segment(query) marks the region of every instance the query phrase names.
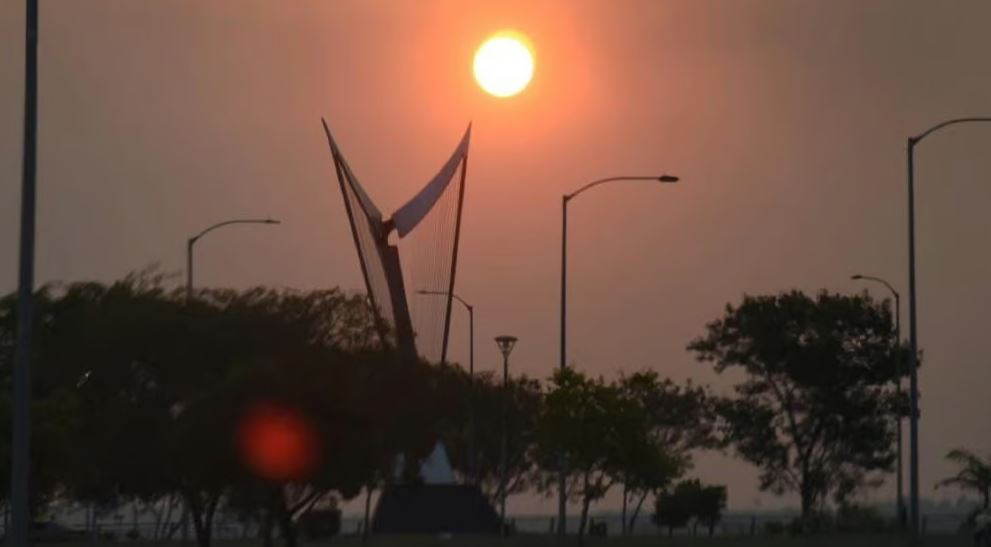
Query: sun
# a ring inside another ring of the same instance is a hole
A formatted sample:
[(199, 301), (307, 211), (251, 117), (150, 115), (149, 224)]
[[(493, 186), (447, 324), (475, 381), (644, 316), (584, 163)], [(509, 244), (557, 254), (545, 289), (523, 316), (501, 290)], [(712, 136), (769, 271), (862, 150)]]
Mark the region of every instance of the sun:
[(534, 60), (528, 41), (522, 34), (514, 31), (501, 31), (489, 37), (478, 49), (475, 54), (473, 66), (475, 79), (483, 90), (496, 97), (508, 97), (518, 94), (526, 88), (533, 76)]

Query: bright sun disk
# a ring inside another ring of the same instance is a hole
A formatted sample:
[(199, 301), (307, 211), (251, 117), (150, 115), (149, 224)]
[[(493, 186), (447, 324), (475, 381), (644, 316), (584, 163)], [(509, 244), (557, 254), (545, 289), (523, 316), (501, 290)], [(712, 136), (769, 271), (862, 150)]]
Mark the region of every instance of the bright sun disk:
[(533, 75), (534, 63), (532, 53), (525, 38), (521, 34), (511, 31), (502, 31), (488, 38), (478, 49), (474, 58), (474, 76), (481, 88), (490, 94), (499, 97), (509, 97), (517, 94), (526, 88)]

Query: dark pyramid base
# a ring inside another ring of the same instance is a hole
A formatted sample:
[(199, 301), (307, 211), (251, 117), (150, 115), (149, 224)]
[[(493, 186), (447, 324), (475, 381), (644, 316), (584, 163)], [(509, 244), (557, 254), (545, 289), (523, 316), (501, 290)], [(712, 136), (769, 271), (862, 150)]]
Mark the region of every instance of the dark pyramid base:
[(486, 534), (497, 535), (500, 530), (500, 521), (496, 512), (478, 488), (470, 485), (395, 485), (386, 487), (378, 501), (372, 521), (372, 534)]

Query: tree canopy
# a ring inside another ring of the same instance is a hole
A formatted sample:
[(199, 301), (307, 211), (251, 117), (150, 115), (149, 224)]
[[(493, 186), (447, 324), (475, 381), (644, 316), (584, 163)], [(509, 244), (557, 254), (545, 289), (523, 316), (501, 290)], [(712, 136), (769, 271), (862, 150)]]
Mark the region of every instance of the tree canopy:
[(946, 458), (956, 464), (959, 469), (956, 474), (940, 481), (936, 486), (954, 486), (966, 491), (973, 491), (979, 495), (981, 499), (982, 509), (987, 510), (991, 504), (991, 457), (983, 459), (973, 452), (962, 448), (957, 448), (949, 452)]
[(714, 528), (718, 523), (726, 506), (727, 492), (724, 486), (703, 485), (698, 479), (692, 479), (679, 482), (673, 489), (664, 489), (655, 499), (655, 511), (652, 519), (657, 526), (668, 528), (669, 535), (673, 534), (674, 529), (688, 526), (690, 522), (707, 527), (711, 536), (714, 532)]
[(560, 454), (566, 454), (569, 496), (581, 502), (582, 509), (579, 524), (579, 535), (584, 534), (590, 504), (603, 497), (616, 482), (627, 482), (638, 491), (649, 492), (666, 484), (681, 471), (681, 462), (662, 445), (650, 413), (642, 398), (633, 396), (617, 382), (607, 382), (600, 378), (589, 378), (577, 371), (566, 369), (555, 374), (536, 428), (536, 457), (550, 478), (557, 471)]
[[(257, 288), (245, 291), (200, 290), (190, 302), (177, 290), (165, 288), (161, 278), (138, 274), (112, 284), (84, 283), (45, 286), (37, 292), (33, 400), (35, 426), (32, 432), (32, 491), (36, 505), (63, 498), (107, 504), (128, 500), (150, 500), (174, 495), (183, 498), (200, 545), (210, 544), (211, 522), (218, 509), (241, 498), (234, 493), (254, 491), (268, 494), (254, 497), (258, 509), (281, 518), (284, 538), (294, 538), (294, 517), (322, 495), (352, 498), (366, 485), (385, 478), (382, 471), (399, 453), (422, 459), (436, 441), (435, 413), (420, 413), (430, 398), (429, 367), (402, 367), (379, 342), (365, 297), (336, 290), (298, 291)], [(247, 416), (261, 404), (298, 417), (310, 434), (313, 465), (294, 474), (267, 476), (251, 466), (236, 436)], [(0, 300), (0, 367), (8, 384), (16, 308), (12, 294)], [(0, 456), (7, 454), (5, 436)], [(5, 398), (0, 409), (10, 412)]]
[[(648, 443), (639, 445), (643, 449), (633, 452), (623, 464), (621, 474), (624, 490), (624, 530), (631, 534), (640, 510), (648, 495), (656, 495), (692, 466), (692, 451), (717, 447), (713, 396), (704, 388), (695, 386), (690, 382), (682, 386), (666, 378), (662, 380), (656, 372), (648, 370), (622, 376), (616, 385), (624, 398), (640, 408), (647, 420)], [(626, 521), (626, 504), (633, 502), (632, 513)]]
[[(664, 487), (687, 467), (687, 450), (707, 444), (709, 437), (708, 400), (702, 389), (676, 386), (652, 373), (638, 373), (611, 383), (566, 370), (547, 385), (521, 375), (509, 379), (508, 390), (493, 375), (483, 373), (472, 379), (458, 365), (403, 365), (379, 339), (376, 322), (364, 296), (335, 290), (299, 291), (258, 288), (241, 291), (200, 289), (190, 298), (147, 271), (110, 284), (82, 283), (48, 285), (37, 291), (32, 485), (35, 506), (66, 499), (111, 507), (130, 500), (169, 514), (180, 500), (201, 546), (210, 545), (214, 516), (222, 511), (257, 521), (269, 543), (277, 527), (287, 544), (295, 544), (295, 522), (303, 512), (329, 497), (348, 499), (396, 480), (418, 481), (419, 465), (439, 440), (446, 444), (455, 470), (464, 479), (477, 482), (492, 501), (499, 500), (503, 400), (507, 395), (509, 493), (551, 486), (561, 450), (569, 455), (571, 495), (583, 502), (582, 530), (590, 507), (619, 480), (642, 500)], [(16, 320), (14, 294), (0, 298), (0, 382), (9, 386)], [(7, 460), (9, 435), (0, 439), (0, 460)], [(0, 413), (9, 413), (8, 390), (0, 400)], [(394, 466), (400, 454), (406, 466), (398, 477)], [(177, 528), (155, 526), (166, 538)]]
[(738, 453), (760, 469), (761, 488), (779, 492), (794, 491), (800, 495), (804, 517), (823, 505), (831, 493), (841, 504), (857, 485), (867, 484), (867, 474), (889, 470), (894, 460), (895, 417), (907, 413), (906, 400), (896, 394), (895, 383), (904, 371), (905, 348), (895, 338), (890, 308), (865, 294), (850, 296), (822, 292), (813, 297), (795, 291), (769, 296), (746, 296), (738, 306), (728, 305), (723, 317), (707, 325), (707, 332), (688, 346), (702, 363), (711, 363), (719, 374), (734, 369), (744, 374), (731, 396), (716, 402), (721, 434)]

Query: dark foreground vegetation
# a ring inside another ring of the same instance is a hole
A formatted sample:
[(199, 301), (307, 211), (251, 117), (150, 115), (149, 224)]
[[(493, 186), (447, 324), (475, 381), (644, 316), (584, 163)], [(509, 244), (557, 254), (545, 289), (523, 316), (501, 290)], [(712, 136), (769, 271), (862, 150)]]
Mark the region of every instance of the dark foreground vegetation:
[[(904, 547), (912, 544), (904, 536), (849, 536), (843, 537), (788, 538), (756, 538), (752, 537), (730, 538), (702, 538), (678, 537), (659, 540), (655, 537), (606, 538), (587, 538), (585, 544), (592, 547), (646, 547), (659, 545), (673, 547), (894, 547)], [(335, 539), (331, 544), (343, 547), (358, 547), (364, 545), (371, 547), (447, 547), (455, 545), (459, 547), (550, 547), (561, 544), (555, 538), (548, 536), (521, 536), (507, 539), (495, 538), (478, 538), (386, 537), (376, 537), (363, 544), (360, 538), (346, 537)], [(968, 547), (972, 544), (966, 536), (936, 536), (921, 539), (917, 546), (922, 547)], [(188, 544), (177, 542), (138, 542), (127, 544), (136, 547), (181, 547)], [(258, 541), (217, 541), (218, 547), (257, 547)], [(66, 547), (88, 547), (90, 543), (75, 544), (60, 544)], [(114, 543), (96, 544), (100, 547), (113, 547)], [(302, 542), (303, 546), (319, 544)], [(322, 541), (319, 545), (328, 545)]]
[[(759, 468), (764, 490), (797, 493), (802, 503), (801, 531), (827, 513), (857, 512), (856, 493), (879, 484), (894, 464), (894, 425), (908, 405), (893, 386), (904, 373), (905, 350), (893, 336), (891, 309), (867, 296), (784, 294), (744, 298), (688, 345), (699, 361), (722, 371), (737, 370), (738, 383), (728, 395), (718, 395), (703, 386), (676, 383), (648, 370), (605, 379), (566, 370), (545, 381), (515, 375), (506, 386), (488, 373), (471, 378), (457, 365), (400, 366), (363, 296), (335, 290), (200, 290), (190, 299), (151, 273), (109, 284), (81, 283), (48, 286), (37, 292), (32, 437), (32, 507), (38, 520), (54, 505), (70, 501), (95, 510), (133, 503), (156, 521), (152, 538), (172, 541), (184, 521), (201, 546), (208, 546), (218, 515), (237, 519), (259, 532), (255, 543), (295, 545), (302, 540), (296, 521), (307, 511), (362, 496), (392, 482), (417, 482), (421, 461), (442, 441), (460, 480), (476, 482), (491, 501), (518, 493), (554, 494), (560, 453), (567, 454), (569, 496), (581, 505), (580, 534), (585, 534), (588, 509), (614, 487), (624, 492), (623, 535), (652, 524), (671, 531), (689, 526), (705, 534), (714, 530), (726, 502), (726, 489), (691, 477), (692, 455), (697, 450), (728, 450)], [(9, 394), (16, 302), (9, 295), (0, 304), (0, 393)], [(374, 545), (446, 545), (437, 539), (397, 540), (374, 537)], [(502, 422), (507, 435), (507, 484), (500, 482)], [(8, 466), (10, 431), (0, 431), (0, 462)], [(763, 539), (781, 545), (830, 545), (824, 540)], [(551, 538), (518, 536), (512, 545), (547, 545)], [(9, 427), (10, 402), (0, 398), (0, 427)], [(606, 540), (609, 545), (638, 545), (657, 540), (633, 538)], [(753, 540), (712, 538), (713, 544), (751, 545)], [(675, 537), (662, 540), (671, 545), (706, 543)], [(492, 540), (474, 539), (458, 545), (488, 545)]]

